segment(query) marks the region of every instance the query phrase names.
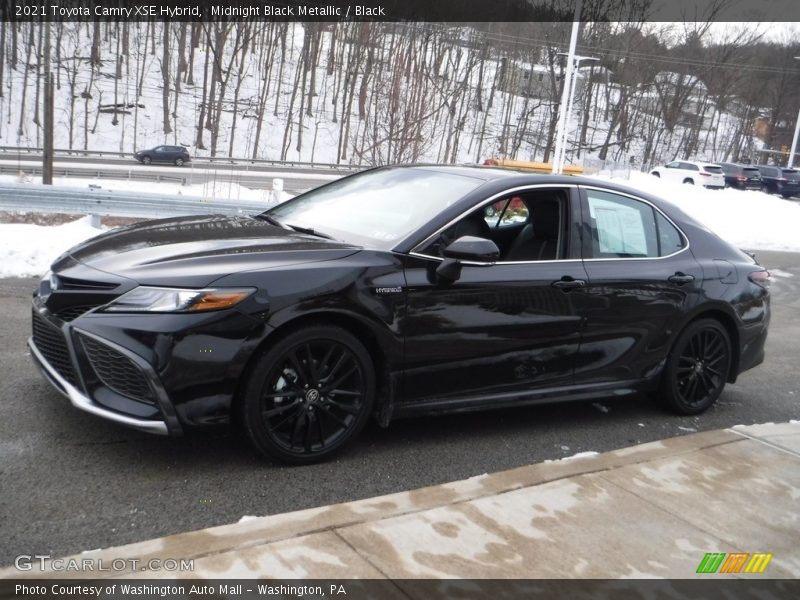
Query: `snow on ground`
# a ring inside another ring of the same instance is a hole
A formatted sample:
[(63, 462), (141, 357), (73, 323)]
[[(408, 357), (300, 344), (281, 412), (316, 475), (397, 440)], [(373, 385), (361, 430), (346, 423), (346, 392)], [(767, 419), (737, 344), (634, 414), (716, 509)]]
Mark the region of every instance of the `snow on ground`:
[(614, 179), (600, 175), (600, 179), (611, 180), (652, 194), (672, 202), (720, 236), (738, 247), (749, 250), (800, 251), (800, 203), (757, 191), (745, 191), (730, 189), (716, 190), (658, 179), (646, 173), (632, 172), (628, 180)]
[[(611, 180), (654, 194), (674, 203), (726, 240), (746, 250), (771, 250), (800, 252), (800, 203), (760, 192), (731, 190), (708, 190), (702, 187), (664, 181), (643, 173), (633, 172), (629, 180), (598, 176), (599, 179)], [(88, 217), (65, 225), (50, 227), (22, 224), (0, 224), (0, 277), (25, 276), (38, 276), (46, 272), (53, 259), (72, 246), (101, 232), (91, 226)], [(252, 190), (228, 183), (218, 183), (216, 188), (208, 185), (182, 186), (178, 184), (123, 181), (65, 178), (55, 182), (60, 185), (73, 185), (85, 187), (90, 184), (101, 185), (107, 189), (119, 189), (190, 195), (212, 195), (218, 198), (269, 200), (263, 195), (271, 192), (264, 190)], [(0, 176), (0, 181), (18, 180), (12, 176)], [(290, 196), (282, 192), (284, 200)]]
[(57, 226), (43, 226), (28, 224), (0, 224), (0, 273), (0, 277), (42, 276), (47, 270), (54, 259), (70, 248), (87, 239), (100, 234), (106, 228), (93, 228), (90, 222), (92, 218), (88, 216), (72, 222)]

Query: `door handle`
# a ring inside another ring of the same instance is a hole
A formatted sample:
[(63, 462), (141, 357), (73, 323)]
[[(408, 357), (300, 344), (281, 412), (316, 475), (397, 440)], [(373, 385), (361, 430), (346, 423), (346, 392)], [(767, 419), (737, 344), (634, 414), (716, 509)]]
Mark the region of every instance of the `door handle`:
[(694, 281), (694, 276), (685, 274), (681, 272), (677, 272), (668, 278), (668, 281), (674, 283), (678, 285), (682, 285)]
[(560, 289), (564, 291), (568, 291), (577, 288), (586, 286), (586, 281), (579, 279), (575, 279), (565, 275), (562, 279), (552, 282), (550, 286)]

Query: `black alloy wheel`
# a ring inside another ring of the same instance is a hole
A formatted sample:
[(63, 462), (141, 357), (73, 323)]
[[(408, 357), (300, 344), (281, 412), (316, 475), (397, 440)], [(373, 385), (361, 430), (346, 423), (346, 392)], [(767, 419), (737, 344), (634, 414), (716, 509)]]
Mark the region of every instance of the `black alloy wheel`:
[(316, 326), (297, 331), (282, 339), (258, 359), (245, 386), (243, 409), (243, 424), (252, 444), (263, 454), (292, 464), (304, 464), (316, 462), (331, 455), (359, 433), (371, 412), (374, 401), (375, 377), (373, 365), (365, 347), (346, 330), (331, 326)]
[(668, 360), (662, 384), (662, 395), (668, 407), (679, 414), (689, 415), (701, 413), (713, 405), (723, 391), (731, 366), (731, 345), (728, 333), (720, 323), (713, 319), (701, 319), (690, 324), (679, 336)]

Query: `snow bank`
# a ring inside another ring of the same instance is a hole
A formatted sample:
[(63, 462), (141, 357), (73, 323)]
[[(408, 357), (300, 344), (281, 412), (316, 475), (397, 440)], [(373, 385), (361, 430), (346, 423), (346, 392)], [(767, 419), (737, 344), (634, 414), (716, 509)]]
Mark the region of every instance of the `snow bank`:
[[(715, 190), (662, 180), (645, 173), (633, 172), (630, 179), (613, 179), (613, 181), (651, 193), (675, 204), (724, 239), (743, 249), (751, 250), (800, 251), (800, 203), (757, 191), (743, 191), (731, 189)], [(608, 177), (597, 176), (598, 179), (612, 180)]]
[(85, 240), (100, 234), (106, 228), (96, 229), (90, 224), (92, 218), (88, 216), (60, 226), (43, 226), (28, 224), (0, 224), (0, 273), (0, 277), (41, 276), (46, 272), (54, 259), (68, 249)]

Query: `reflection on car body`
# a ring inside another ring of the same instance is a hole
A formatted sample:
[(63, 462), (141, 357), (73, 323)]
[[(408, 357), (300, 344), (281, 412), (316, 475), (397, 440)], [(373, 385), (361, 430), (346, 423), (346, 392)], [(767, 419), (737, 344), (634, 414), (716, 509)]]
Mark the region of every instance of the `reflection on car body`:
[(33, 298), (32, 356), (47, 378), (81, 410), (150, 432), (169, 433), (235, 423), (261, 453), (289, 462), (311, 462), (331, 455), (356, 435), (371, 415), (383, 425), (398, 417), (657, 391), (668, 408), (683, 414), (699, 414), (714, 403), (727, 383), (763, 360), (769, 320), (769, 274), (749, 255), (731, 246), (670, 203), (626, 187), (585, 178), (524, 174), (499, 168), (432, 166), (377, 168), (331, 182), (254, 217), (199, 216), (152, 221), (119, 228), (76, 246), (57, 259)]

